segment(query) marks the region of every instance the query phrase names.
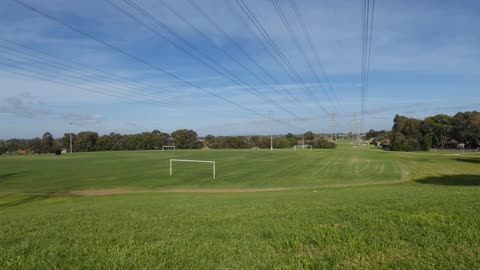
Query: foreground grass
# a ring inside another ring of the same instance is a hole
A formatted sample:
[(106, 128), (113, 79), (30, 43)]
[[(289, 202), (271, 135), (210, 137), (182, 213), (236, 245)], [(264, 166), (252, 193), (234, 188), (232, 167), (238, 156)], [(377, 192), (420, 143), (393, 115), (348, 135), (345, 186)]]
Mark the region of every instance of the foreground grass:
[(280, 192), (229, 194), (141, 194), (81, 197), (28, 197), (13, 195), (2, 198), (0, 210), (0, 263), (3, 269), (14, 268), (137, 268), (232, 268), (236, 269), (255, 268), (419, 268), (442, 269), (453, 268), (476, 269), (480, 268), (480, 189), (476, 187), (411, 183), (407, 184), (370, 187)]
[[(0, 159), (0, 269), (105, 268), (165, 269), (246, 268), (292, 268), (357, 269), (361, 268), (480, 269), (480, 162), (477, 156), (440, 155), (378, 152), (344, 146), (334, 151), (293, 152), (289, 151), (192, 151), (162, 152), (154, 151), (77, 154), (63, 157), (45, 156), (9, 157)], [(100, 196), (59, 196), (56, 192), (110, 188), (148, 189), (191, 188), (249, 188), (302, 186), (303, 190), (248, 193), (142, 193)], [(172, 158), (215, 159), (219, 165), (219, 177), (213, 182), (209, 168), (190, 165), (177, 169), (175, 177), (168, 177), (168, 160)], [(346, 184), (352, 187), (327, 188), (333, 184)], [(23, 195), (34, 192), (42, 195)]]

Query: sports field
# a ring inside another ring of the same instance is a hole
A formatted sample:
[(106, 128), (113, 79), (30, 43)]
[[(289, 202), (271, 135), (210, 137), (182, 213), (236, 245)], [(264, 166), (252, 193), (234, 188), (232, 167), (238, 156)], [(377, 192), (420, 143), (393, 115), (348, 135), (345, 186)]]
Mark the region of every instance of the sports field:
[[(145, 151), (78, 153), (60, 156), (46, 155), (0, 157), (0, 269), (102, 268), (196, 268), (248, 269), (253, 268), (321, 268), (332, 269), (365, 268), (480, 269), (480, 155), (447, 153), (404, 153), (384, 152), (345, 143), (335, 150), (294, 151), (290, 150), (237, 150)], [(208, 160), (217, 161), (217, 178), (213, 180), (211, 164), (174, 163), (174, 175), (169, 177), (169, 162), (170, 158)]]

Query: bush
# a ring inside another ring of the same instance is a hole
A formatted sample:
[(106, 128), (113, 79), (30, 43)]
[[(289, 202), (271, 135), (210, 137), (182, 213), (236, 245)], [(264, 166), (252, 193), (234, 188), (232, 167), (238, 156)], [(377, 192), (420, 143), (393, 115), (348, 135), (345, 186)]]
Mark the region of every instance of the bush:
[(325, 138), (319, 137), (315, 137), (312, 141), (312, 147), (315, 148), (324, 148), (329, 149), (336, 148), (336, 144), (332, 142), (327, 141)]

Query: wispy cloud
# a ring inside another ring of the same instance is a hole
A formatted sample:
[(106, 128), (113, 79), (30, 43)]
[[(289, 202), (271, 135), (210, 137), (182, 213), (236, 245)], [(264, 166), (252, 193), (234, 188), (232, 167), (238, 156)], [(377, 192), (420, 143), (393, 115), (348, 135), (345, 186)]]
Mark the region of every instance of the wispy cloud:
[(4, 98), (0, 105), (0, 113), (22, 118), (43, 118), (47, 117), (68, 122), (83, 123), (89, 122), (100, 123), (103, 117), (97, 114), (90, 114), (66, 112), (61, 112), (50, 109), (48, 103), (37, 98), (28, 92), (24, 92), (17, 95)]

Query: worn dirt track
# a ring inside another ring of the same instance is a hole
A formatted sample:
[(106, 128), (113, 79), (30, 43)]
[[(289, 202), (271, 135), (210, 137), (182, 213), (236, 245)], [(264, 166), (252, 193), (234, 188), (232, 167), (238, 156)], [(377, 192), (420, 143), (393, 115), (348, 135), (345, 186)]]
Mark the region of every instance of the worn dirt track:
[(113, 195), (119, 194), (152, 193), (246, 193), (269, 192), (282, 191), (305, 190), (309, 190), (337, 188), (362, 187), (389, 185), (398, 184), (410, 181), (411, 180), (395, 180), (397, 181), (369, 183), (355, 184), (338, 184), (318, 186), (283, 187), (267, 188), (220, 188), (216, 189), (208, 188), (203, 189), (189, 188), (167, 189), (127, 189), (123, 188), (105, 189), (86, 190), (74, 191), (50, 192), (0, 192), (0, 194), (9, 195), (27, 195), (50, 196), (90, 196)]

